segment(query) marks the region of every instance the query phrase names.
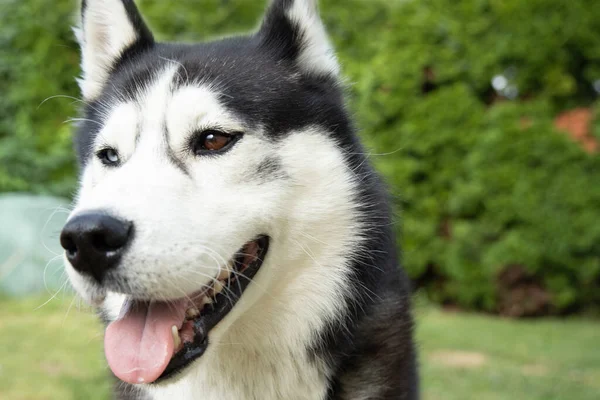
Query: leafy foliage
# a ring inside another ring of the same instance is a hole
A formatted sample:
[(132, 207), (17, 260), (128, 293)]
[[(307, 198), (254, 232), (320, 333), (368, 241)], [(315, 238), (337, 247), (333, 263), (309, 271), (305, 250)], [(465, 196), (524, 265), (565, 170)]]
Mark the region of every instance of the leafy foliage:
[(0, 121), (0, 191), (30, 191), (69, 194), (74, 185), (74, 159), (71, 149), (70, 127), (62, 121), (76, 114), (72, 99), (63, 98), (51, 99), (44, 103), (49, 97), (59, 95), (77, 96), (77, 91), (74, 79), (78, 69), (77, 49), (70, 30), (72, 4), (68, 1), (49, 2), (41, 0), (5, 0), (1, 6), (2, 22), (0, 26)]
[[(600, 302), (600, 214), (600, 157), (586, 152), (552, 126), (554, 118), (561, 110), (590, 105), (599, 113), (592, 84), (600, 78), (600, 2), (593, 0), (419, 0), (322, 0), (322, 10), (330, 32), (338, 48), (351, 95), (351, 103), (378, 168), (385, 174), (395, 196), (402, 227), (401, 243), (408, 272), (436, 300), (484, 310), (505, 312), (503, 273), (516, 267), (548, 296), (543, 311), (565, 311)], [(69, 26), (75, 19), (73, 1), (7, 0), (2, 5), (3, 22), (0, 26), (0, 139), (0, 191), (30, 191), (69, 195), (75, 186), (69, 126), (61, 121), (76, 114), (76, 103), (67, 98), (45, 99), (57, 95), (78, 96), (73, 78), (78, 72), (78, 53)], [(158, 39), (193, 41), (211, 35), (246, 31), (255, 25), (264, 5), (264, 0), (199, 0), (180, 2), (137, 0), (151, 25), (160, 34)], [(500, 75), (508, 92), (494, 90), (490, 81)], [(600, 123), (596, 123), (591, 133), (600, 138)]]
[[(355, 86), (360, 121), (366, 124), (366, 136), (378, 153), (392, 153), (375, 159), (397, 193), (397, 203), (402, 212), (404, 261), (409, 273), (439, 301), (457, 303), (462, 306), (521, 315), (560, 311), (600, 302), (600, 231), (592, 221), (600, 217), (600, 159), (597, 154), (588, 154), (553, 127), (553, 118), (560, 110), (593, 102), (593, 80), (600, 78), (600, 27), (593, 21), (600, 16), (600, 5), (592, 1), (529, 1), (472, 1), (426, 0), (401, 2), (371, 25), (383, 26), (366, 70), (347, 63), (358, 82)], [(504, 296), (532, 282), (548, 297), (535, 308), (506, 309)], [(517, 101), (508, 102), (492, 88), (491, 80), (499, 74), (521, 94)], [(522, 271), (521, 284), (504, 289), (503, 273), (516, 267)]]

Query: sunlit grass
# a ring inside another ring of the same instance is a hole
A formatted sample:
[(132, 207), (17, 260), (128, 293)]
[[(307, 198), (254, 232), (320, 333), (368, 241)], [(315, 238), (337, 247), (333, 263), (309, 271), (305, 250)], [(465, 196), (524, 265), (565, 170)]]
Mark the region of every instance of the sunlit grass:
[(600, 400), (600, 323), (593, 321), (569, 320), (539, 320), (517, 321), (478, 315), (444, 313), (432, 308), (418, 310), (418, 335), (422, 350), (422, 374), (425, 399), (464, 400), (476, 399), (495, 400)]
[[(600, 398), (600, 323), (594, 321), (570, 320), (514, 321), (479, 315), (445, 313), (431, 307), (417, 307), (417, 331), (422, 367), (422, 383), (425, 400), (480, 400), (596, 400)], [(110, 398), (110, 380), (102, 352), (102, 329), (95, 316), (87, 309), (80, 310), (70, 299), (56, 298), (38, 310), (47, 298), (34, 298), (23, 300), (0, 300), (0, 399), (5, 400), (97, 400)]]
[(102, 351), (102, 330), (93, 313), (88, 309), (79, 311), (77, 304), (70, 299), (56, 298), (37, 310), (48, 298), (42, 297), (24, 300), (0, 300), (0, 399), (7, 400), (80, 400), (97, 400), (109, 398), (110, 385)]

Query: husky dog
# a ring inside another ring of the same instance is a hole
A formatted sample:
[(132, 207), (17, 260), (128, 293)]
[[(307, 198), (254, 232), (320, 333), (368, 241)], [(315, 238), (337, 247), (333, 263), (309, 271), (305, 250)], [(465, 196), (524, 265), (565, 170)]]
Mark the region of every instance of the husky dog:
[(116, 395), (119, 399), (285, 400), (304, 399), (418, 399), (418, 382), (407, 279), (399, 268), (391, 216), (384, 187), (370, 165), (346, 110), (338, 63), (317, 11), (316, 0), (273, 0), (257, 33), (201, 44), (169, 44), (156, 42), (132, 0), (83, 0), (81, 28), (75, 30), (81, 45), (83, 76), (79, 79), (84, 101), (83, 118), (75, 139), (81, 170), (80, 187), (73, 211), (61, 235), (68, 275), (76, 291), (99, 310), (106, 323), (105, 354), (110, 369), (117, 378)]

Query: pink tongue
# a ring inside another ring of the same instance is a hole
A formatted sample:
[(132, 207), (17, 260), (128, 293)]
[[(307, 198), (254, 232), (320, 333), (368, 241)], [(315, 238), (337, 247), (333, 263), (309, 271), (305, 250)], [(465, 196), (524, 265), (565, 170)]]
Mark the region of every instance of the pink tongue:
[(109, 365), (114, 374), (120, 379), (130, 384), (149, 383), (159, 378), (166, 368), (174, 353), (174, 341), (172, 335), (172, 325), (180, 329), (185, 317), (186, 300), (180, 300), (168, 303), (162, 302), (136, 302), (130, 306), (120, 318), (109, 325), (105, 334), (105, 354)]

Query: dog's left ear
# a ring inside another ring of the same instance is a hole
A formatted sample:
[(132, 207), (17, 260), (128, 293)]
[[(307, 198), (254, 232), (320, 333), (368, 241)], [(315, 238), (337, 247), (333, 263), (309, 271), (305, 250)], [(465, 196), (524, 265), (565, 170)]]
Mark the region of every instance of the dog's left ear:
[(79, 82), (84, 100), (94, 100), (101, 92), (103, 87), (107, 81), (110, 73), (126, 52), (141, 52), (153, 46), (154, 40), (152, 34), (145, 24), (133, 0), (82, 0), (81, 15), (82, 20), (81, 27), (73, 29), (81, 46), (82, 68), (83, 74)]
[(340, 70), (333, 47), (330, 42), (323, 23), (318, 12), (318, 0), (273, 0), (258, 34), (262, 46), (268, 50), (274, 52), (276, 57), (294, 62), (302, 73), (335, 78), (339, 75)]

